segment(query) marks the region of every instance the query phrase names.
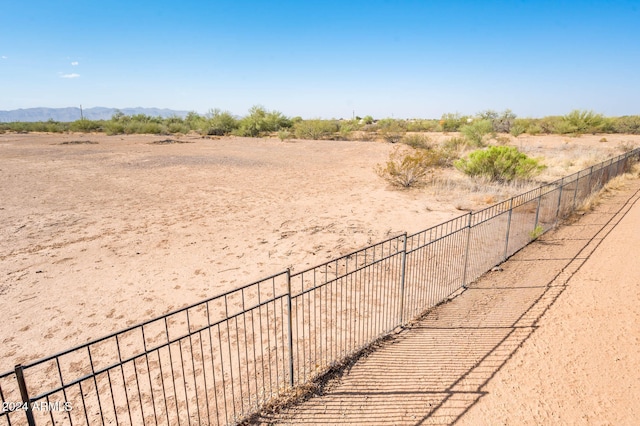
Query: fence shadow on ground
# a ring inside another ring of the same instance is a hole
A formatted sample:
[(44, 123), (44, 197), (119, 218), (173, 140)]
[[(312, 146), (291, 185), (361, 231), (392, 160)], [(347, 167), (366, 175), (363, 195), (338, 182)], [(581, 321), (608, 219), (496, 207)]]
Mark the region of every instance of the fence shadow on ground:
[(463, 295), (435, 308), (384, 344), (379, 350), (360, 360), (341, 378), (328, 383), (316, 396), (297, 406), (290, 407), (275, 415), (262, 415), (256, 423), (309, 424), (454, 424), (486, 394), (484, 387), (534, 333), (540, 320), (567, 288), (570, 279), (590, 257), (602, 241), (625, 215), (638, 199), (638, 191), (630, 197), (618, 196), (588, 216), (558, 229), (517, 253), (503, 265), (503, 271), (490, 272), (468, 287)]

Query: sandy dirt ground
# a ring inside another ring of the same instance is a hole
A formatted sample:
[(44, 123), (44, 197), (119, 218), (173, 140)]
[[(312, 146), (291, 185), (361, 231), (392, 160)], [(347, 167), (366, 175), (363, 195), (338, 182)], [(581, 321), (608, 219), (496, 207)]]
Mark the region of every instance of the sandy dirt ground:
[[(504, 194), (476, 183), (401, 191), (390, 188), (374, 171), (375, 165), (385, 160), (394, 146), (377, 142), (297, 141), (282, 142), (276, 139), (260, 139), (179, 137), (181, 143), (157, 144), (167, 136), (139, 136), (0, 134), (0, 322), (0, 372), (10, 370), (17, 364), (52, 354), (292, 267), (294, 271), (309, 267), (393, 235), (416, 232), (465, 212), (459, 209), (484, 207)], [(534, 155), (544, 155), (552, 165), (541, 178), (550, 180), (620, 153), (619, 144), (640, 144), (638, 136), (608, 135), (605, 143), (600, 135), (577, 138), (522, 136), (512, 143)]]
[(640, 243), (640, 181), (628, 180), (623, 191), (605, 195), (605, 201), (593, 211), (545, 235), (501, 265), (504, 270), (490, 272), (449, 303), (440, 306), (351, 367), (344, 376), (328, 383), (316, 397), (273, 416), (264, 415), (263, 423), (296, 424), (390, 424), (537, 425), (586, 424), (635, 425), (640, 417), (640, 327), (640, 270), (636, 248)]
[[(405, 231), (415, 232), (462, 213), (451, 203), (418, 192), (392, 190), (374, 171), (375, 165), (386, 159), (392, 147), (383, 143), (295, 141), (229, 138), (218, 140), (183, 137), (180, 144), (150, 144), (168, 137), (139, 136), (0, 134), (0, 318), (4, 326), (0, 335), (0, 372), (10, 369), (16, 364), (49, 355), (292, 267), (297, 271)], [(87, 140), (96, 144), (63, 144)]]

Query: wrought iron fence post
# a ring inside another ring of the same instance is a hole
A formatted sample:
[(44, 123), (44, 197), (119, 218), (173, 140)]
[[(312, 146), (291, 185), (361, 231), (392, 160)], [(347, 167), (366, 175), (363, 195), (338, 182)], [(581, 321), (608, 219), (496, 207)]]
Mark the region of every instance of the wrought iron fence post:
[(510, 200), (509, 205), (509, 209), (507, 226), (504, 252), (503, 256), (503, 260), (507, 260), (508, 247), (511, 221), (513, 209), (513, 198), (514, 200), (513, 196)]
[(403, 235), (403, 242), (402, 261), (401, 270), (400, 293), (400, 298), (399, 303), (400, 301), (399, 314), (399, 325), (402, 325), (404, 316), (403, 314), (404, 308), (405, 281), (406, 277), (406, 265), (407, 243), (407, 235), (406, 231)]
[(471, 228), (472, 222), (472, 212), (469, 212), (468, 225), (467, 224), (468, 230), (465, 253), (465, 259), (463, 275), (463, 283), (462, 287), (466, 289), (467, 287), (467, 277), (469, 257), (470, 245), (470, 241), (472, 226)]
[(28, 422), (29, 426), (35, 426), (35, 421), (33, 415), (31, 404), (23, 372), (23, 368), (21, 364), (15, 365), (15, 372), (22, 400), (26, 406), (25, 414)]
[(287, 297), (288, 319), (288, 339), (289, 361), (289, 383), (292, 388), (294, 385), (294, 368), (293, 345), (292, 318), (292, 307), (291, 284), (291, 272), (289, 267), (286, 271), (287, 285)]
[(576, 202), (578, 186), (580, 176), (580, 172), (579, 171), (575, 182), (575, 188), (573, 202), (573, 206), (572, 210), (575, 210), (576, 208)]
[(541, 205), (542, 191), (542, 187), (540, 187), (539, 190), (538, 202), (537, 205), (535, 218), (533, 232), (535, 233), (536, 230), (538, 226), (539, 216), (540, 209)]
[(559, 194), (558, 199), (558, 203), (556, 213), (556, 224), (558, 221), (560, 213), (561, 203), (562, 193), (564, 185), (564, 177), (563, 177), (560, 183)]

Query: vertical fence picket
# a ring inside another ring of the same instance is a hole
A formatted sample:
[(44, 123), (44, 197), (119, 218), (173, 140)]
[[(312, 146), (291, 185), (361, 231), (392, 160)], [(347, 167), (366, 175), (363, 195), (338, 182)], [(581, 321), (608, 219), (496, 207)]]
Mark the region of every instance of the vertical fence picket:
[(293, 328), (292, 313), (292, 307), (291, 284), (291, 273), (289, 268), (286, 272), (287, 286), (287, 306), (288, 328), (288, 337), (287, 341), (289, 358), (288, 360), (289, 386), (294, 387), (294, 366), (293, 343), (293, 333), (292, 326)]
[(35, 420), (33, 415), (32, 406), (24, 376), (24, 371), (22, 366), (23, 365), (19, 364), (15, 366), (15, 373), (22, 401), (26, 406), (24, 410), (27, 421), (30, 426), (36, 426)]
[(401, 274), (400, 283), (399, 306), (398, 325), (402, 325), (404, 322), (404, 308), (405, 290), (406, 268), (407, 242), (407, 234), (406, 231), (403, 235), (403, 246), (401, 262)]
[(503, 257), (503, 261), (507, 259), (509, 240), (513, 210), (513, 202), (514, 198), (512, 196), (509, 203), (509, 207), (507, 223), (506, 231), (505, 242)]
[(468, 216), (467, 235), (465, 247), (464, 264), (462, 284), (462, 288), (466, 288), (468, 284), (467, 277), (469, 262), (469, 257), (470, 243), (472, 228), (472, 219), (473, 213), (469, 211)]

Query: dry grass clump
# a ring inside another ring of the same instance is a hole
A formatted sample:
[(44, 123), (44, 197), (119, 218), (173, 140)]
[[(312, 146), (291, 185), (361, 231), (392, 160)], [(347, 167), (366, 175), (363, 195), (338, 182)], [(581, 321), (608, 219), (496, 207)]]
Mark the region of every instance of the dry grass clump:
[(590, 167), (601, 162), (606, 158), (611, 157), (611, 150), (605, 147), (594, 147), (584, 146), (580, 144), (564, 144), (559, 148), (550, 153), (539, 147), (528, 147), (522, 150), (529, 155), (544, 155), (546, 168), (539, 177), (540, 180), (549, 182), (559, 178)]
[(612, 179), (604, 185), (600, 191), (594, 192), (589, 195), (578, 209), (577, 211), (581, 213), (591, 211), (605, 200), (615, 193), (626, 188), (628, 180), (640, 179), (640, 163), (634, 163), (627, 172)]
[(626, 153), (632, 151), (636, 147), (634, 142), (630, 141), (621, 141), (618, 145), (617, 147), (622, 153)]
[(376, 170), (377, 174), (387, 180), (391, 185), (403, 188), (413, 187), (423, 185), (429, 178), (429, 176), (433, 174), (432, 163), (427, 150), (415, 150), (409, 151), (402, 149), (394, 149), (390, 155), (386, 163), (377, 165)]

